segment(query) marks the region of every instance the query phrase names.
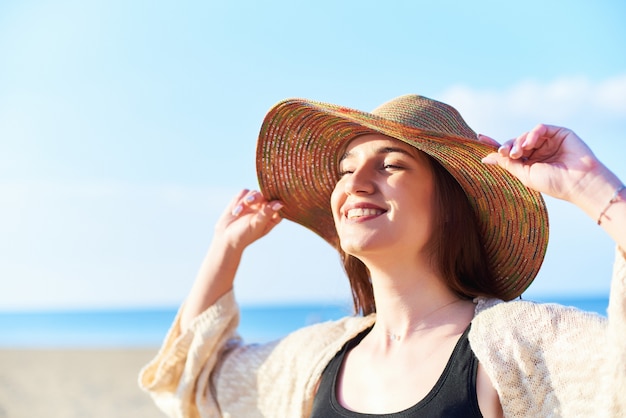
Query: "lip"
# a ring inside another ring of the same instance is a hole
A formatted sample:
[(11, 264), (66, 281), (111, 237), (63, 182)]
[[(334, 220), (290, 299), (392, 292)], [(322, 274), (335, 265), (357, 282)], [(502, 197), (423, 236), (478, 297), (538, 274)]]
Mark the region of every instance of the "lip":
[(364, 202), (359, 203), (353, 203), (347, 204), (342, 207), (341, 213), (343, 218), (352, 221), (366, 220), (374, 218), (379, 216), (387, 212), (387, 210), (377, 205), (372, 204)]

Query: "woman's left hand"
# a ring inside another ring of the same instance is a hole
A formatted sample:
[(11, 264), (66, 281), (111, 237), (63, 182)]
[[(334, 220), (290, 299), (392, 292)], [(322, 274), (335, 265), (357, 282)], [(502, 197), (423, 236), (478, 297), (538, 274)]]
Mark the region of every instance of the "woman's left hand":
[[(531, 130), (517, 137), (502, 144), (497, 152), (487, 155), (482, 161), (487, 164), (496, 164), (504, 168), (519, 179), (526, 186), (553, 197), (574, 202), (579, 198), (585, 195), (586, 189), (593, 186), (601, 177), (618, 185), (619, 181), (595, 156), (586, 144), (572, 131), (566, 128), (548, 125), (540, 124)], [(493, 145), (500, 145), (494, 140), (484, 135), (479, 135), (479, 141)]]

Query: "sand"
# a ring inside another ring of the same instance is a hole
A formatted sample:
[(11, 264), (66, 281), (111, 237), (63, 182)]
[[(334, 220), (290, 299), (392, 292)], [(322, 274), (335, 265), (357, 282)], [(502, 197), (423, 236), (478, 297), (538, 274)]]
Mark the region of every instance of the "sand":
[(156, 349), (70, 349), (32, 350), (2, 349), (0, 353), (0, 418), (36, 418), (40, 417), (55, 418), (139, 417), (144, 418), (165, 417), (153, 403), (149, 396), (138, 388), (137, 377), (139, 371), (156, 353)]

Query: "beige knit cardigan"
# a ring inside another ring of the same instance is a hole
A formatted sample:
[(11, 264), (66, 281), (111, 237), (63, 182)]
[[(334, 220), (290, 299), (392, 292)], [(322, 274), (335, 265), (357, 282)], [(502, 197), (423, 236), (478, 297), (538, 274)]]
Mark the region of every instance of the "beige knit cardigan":
[[(626, 417), (626, 259), (618, 251), (611, 287), (608, 320), (602, 316), (552, 304), (541, 304), (525, 301), (503, 302), (491, 299), (477, 299), (475, 313), (469, 336), (471, 347), (498, 391), (505, 417)], [(236, 334), (239, 314), (233, 295), (229, 293), (198, 317), (186, 332), (181, 334), (177, 317), (156, 357), (140, 373), (140, 387), (149, 392), (159, 407), (171, 417), (217, 417), (240, 418), (269, 417), (278, 418), (307, 417), (310, 413), (316, 385), (325, 366), (347, 341), (375, 322), (375, 316), (345, 318), (338, 321), (317, 324), (297, 331), (278, 341), (268, 344), (244, 345)]]

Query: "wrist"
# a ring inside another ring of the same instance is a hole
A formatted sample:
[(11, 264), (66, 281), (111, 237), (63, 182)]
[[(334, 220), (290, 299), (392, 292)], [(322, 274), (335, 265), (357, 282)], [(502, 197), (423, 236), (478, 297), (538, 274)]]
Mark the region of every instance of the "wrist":
[(601, 223), (604, 216), (612, 203), (611, 200), (621, 198), (620, 195), (626, 193), (624, 190), (619, 190), (623, 185), (621, 180), (607, 168), (604, 167), (592, 174), (588, 174), (578, 185), (578, 187), (572, 192), (570, 201), (579, 207), (590, 217), (595, 221)]
[(597, 225), (601, 225), (603, 220), (608, 217), (607, 214), (612, 205), (622, 201), (626, 202), (626, 198), (623, 197), (623, 193), (626, 189), (626, 185), (623, 184), (617, 188), (611, 197), (607, 204), (601, 212), (597, 220)]
[(245, 246), (235, 244), (226, 239), (214, 237), (208, 249), (206, 256), (207, 259), (218, 260), (222, 263), (228, 263), (234, 261), (238, 263), (242, 256), (245, 248)]

